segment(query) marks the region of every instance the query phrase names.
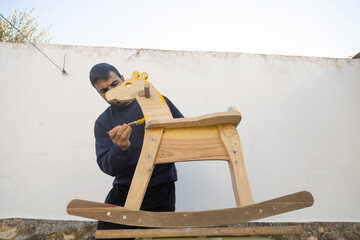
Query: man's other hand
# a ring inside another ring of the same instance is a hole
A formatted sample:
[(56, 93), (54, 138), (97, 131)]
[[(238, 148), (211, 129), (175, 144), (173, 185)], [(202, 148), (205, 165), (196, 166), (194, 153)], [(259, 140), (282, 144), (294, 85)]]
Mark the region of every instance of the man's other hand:
[(132, 129), (129, 125), (125, 124), (122, 124), (124, 125), (114, 127), (113, 129), (108, 132), (110, 138), (113, 142), (115, 144), (122, 150), (127, 150), (130, 146), (131, 142), (130, 144), (129, 138), (131, 134)]

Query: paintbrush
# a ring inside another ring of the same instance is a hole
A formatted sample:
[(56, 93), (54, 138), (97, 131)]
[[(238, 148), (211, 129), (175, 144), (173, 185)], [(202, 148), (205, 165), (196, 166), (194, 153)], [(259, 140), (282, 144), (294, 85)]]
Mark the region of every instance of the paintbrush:
[(131, 127), (143, 124), (145, 123), (145, 118), (143, 118), (129, 123), (126, 124), (130, 126), (131, 126)]
[[(145, 123), (145, 118), (143, 118), (129, 123), (127, 123), (127, 125), (131, 126), (131, 127), (143, 124)], [(107, 133), (108, 135), (110, 131), (108, 131)]]

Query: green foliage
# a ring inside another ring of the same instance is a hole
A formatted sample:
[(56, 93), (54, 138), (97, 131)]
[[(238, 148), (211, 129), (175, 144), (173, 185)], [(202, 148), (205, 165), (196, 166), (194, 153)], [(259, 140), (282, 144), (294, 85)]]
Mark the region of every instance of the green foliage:
[(34, 9), (30, 10), (27, 14), (26, 9), (18, 14), (17, 15), (16, 9), (12, 16), (7, 18), (11, 24), (15, 26), (23, 35), (22, 35), (4, 19), (0, 17), (0, 42), (8, 42), (23, 43), (27, 43), (25, 36), (34, 43), (49, 43), (52, 38), (49, 33), (50, 26), (45, 29), (45, 28), (38, 32), (38, 18), (36, 18), (31, 15)]

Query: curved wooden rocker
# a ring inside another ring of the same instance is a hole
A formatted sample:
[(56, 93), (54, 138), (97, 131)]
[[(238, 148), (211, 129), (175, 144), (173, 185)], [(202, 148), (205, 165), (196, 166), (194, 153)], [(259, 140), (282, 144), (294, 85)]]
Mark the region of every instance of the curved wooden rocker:
[[(124, 207), (75, 199), (68, 204), (66, 211), (70, 214), (98, 220), (128, 225), (165, 228), (220, 226), (255, 220), (312, 206), (314, 201), (312, 195), (305, 191), (292, 194), (260, 203), (254, 204), (253, 198), (245, 167), (240, 139), (236, 128), (241, 120), (241, 115), (235, 108), (231, 108), (226, 112), (211, 114), (195, 118), (174, 119), (162, 95), (147, 80), (147, 73), (134, 72), (131, 79), (128, 79), (119, 86), (109, 91), (106, 95), (107, 100), (113, 104), (122, 104), (137, 100), (143, 112), (146, 121), (144, 141), (142, 150)], [(149, 212), (139, 210), (155, 164), (173, 162), (196, 161), (203, 160), (223, 160), (228, 162), (231, 174), (233, 188), (237, 207), (226, 209), (195, 212)]]

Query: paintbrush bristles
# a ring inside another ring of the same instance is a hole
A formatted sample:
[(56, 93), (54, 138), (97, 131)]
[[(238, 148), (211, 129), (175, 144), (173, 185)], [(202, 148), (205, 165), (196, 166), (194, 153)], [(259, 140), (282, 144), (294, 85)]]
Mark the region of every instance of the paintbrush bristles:
[(129, 123), (127, 125), (131, 126), (131, 127), (143, 124), (145, 122), (145, 118), (142, 118), (144, 119), (140, 119)]

